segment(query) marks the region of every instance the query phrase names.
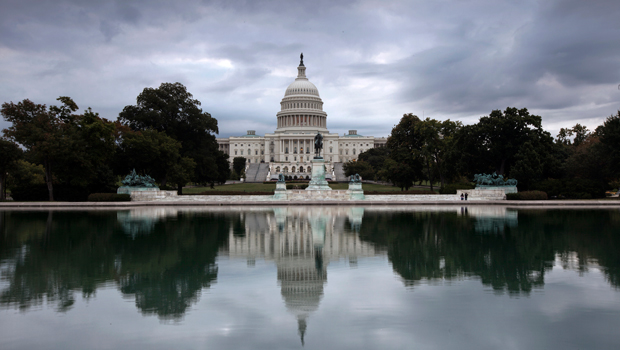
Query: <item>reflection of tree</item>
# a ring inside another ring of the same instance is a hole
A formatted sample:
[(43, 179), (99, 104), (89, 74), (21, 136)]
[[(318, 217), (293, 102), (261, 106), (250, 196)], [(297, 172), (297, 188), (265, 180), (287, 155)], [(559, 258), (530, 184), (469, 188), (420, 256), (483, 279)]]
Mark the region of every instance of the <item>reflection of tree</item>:
[(208, 213), (191, 215), (181, 214), (171, 220), (157, 222), (151, 234), (133, 238), (125, 233), (117, 220), (116, 212), (59, 212), (0, 212), (2, 217), (0, 229), (0, 268), (2, 279), (8, 281), (8, 287), (0, 291), (0, 303), (25, 308), (47, 301), (56, 304), (59, 310), (67, 310), (73, 304), (75, 291), (82, 291), (83, 296), (87, 298), (94, 294), (100, 284), (113, 280), (119, 284), (122, 293), (135, 294), (137, 307), (145, 314), (155, 313), (162, 318), (180, 318), (187, 308), (196, 301), (202, 288), (207, 287), (216, 279), (217, 271), (215, 260), (218, 248), (228, 234), (229, 226), (235, 219), (227, 215)]
[(449, 213), (419, 212), (415, 213), (398, 212), (390, 213), (366, 211), (360, 231), (361, 238), (387, 248), (389, 257), (395, 271), (410, 285), (424, 279), (450, 279), (466, 276), (478, 276), (484, 285), (491, 286), (494, 290), (512, 293), (528, 293), (534, 288), (543, 286), (545, 272), (553, 265), (556, 256), (569, 256), (574, 251), (580, 264), (575, 269), (585, 270), (588, 259), (596, 259), (604, 268), (610, 282), (615, 286), (620, 286), (620, 259), (616, 253), (619, 247), (620, 237), (612, 232), (617, 228), (620, 214), (613, 211), (578, 211), (556, 210), (542, 211), (519, 211), (518, 226), (506, 227), (502, 234), (482, 234), (475, 232), (475, 218)]

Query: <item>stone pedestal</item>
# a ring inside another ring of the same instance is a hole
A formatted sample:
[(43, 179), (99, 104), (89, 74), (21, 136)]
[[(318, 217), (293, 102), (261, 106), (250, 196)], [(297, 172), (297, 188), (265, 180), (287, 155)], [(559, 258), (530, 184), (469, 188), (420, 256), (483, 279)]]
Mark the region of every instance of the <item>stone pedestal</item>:
[(517, 187), (515, 186), (496, 186), (480, 185), (476, 185), (476, 189), (479, 190), (500, 190), (504, 191), (505, 194), (514, 193), (518, 193)]
[(311, 180), (308, 187), (307, 186), (306, 191), (329, 191), (333, 190), (328, 186), (328, 183), (325, 178), (325, 159), (314, 159), (310, 162), (312, 163), (312, 171)]
[(286, 183), (282, 182), (278, 182), (277, 184), (276, 182), (276, 187), (273, 198), (277, 200), (288, 200), (288, 195), (286, 187)]
[(364, 200), (365, 198), (364, 193), (362, 187), (362, 183), (360, 182), (351, 182), (350, 181), (349, 186), (347, 193), (349, 194), (349, 199), (354, 200)]
[(161, 190), (157, 187), (149, 187), (129, 186), (122, 186), (117, 189), (117, 194), (131, 194), (131, 192), (139, 191), (142, 192), (156, 192)]

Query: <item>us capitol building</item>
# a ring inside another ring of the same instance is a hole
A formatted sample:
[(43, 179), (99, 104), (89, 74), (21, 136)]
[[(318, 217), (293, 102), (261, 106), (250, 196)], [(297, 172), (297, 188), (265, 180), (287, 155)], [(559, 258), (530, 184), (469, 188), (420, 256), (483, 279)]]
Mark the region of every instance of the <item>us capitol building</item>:
[(248, 130), (246, 135), (226, 138), (218, 138), (219, 149), (230, 156), (230, 163), (236, 157), (243, 157), (247, 158), (246, 182), (260, 182), (270, 179), (276, 179), (279, 172), (292, 178), (309, 178), (311, 174), (311, 160), (314, 156), (314, 136), (318, 133), (323, 134), (323, 146), (322, 155), (325, 160), (327, 179), (344, 181), (343, 163), (356, 160), (359, 154), (371, 148), (384, 147), (388, 138), (358, 135), (356, 130), (349, 130), (348, 134), (341, 136), (336, 133), (330, 133), (327, 127), (327, 114), (323, 108), (323, 102), (315, 85), (307, 79), (302, 54), (296, 79), (288, 87), (280, 104), (280, 110), (277, 114), (277, 129), (272, 133), (262, 136), (256, 135), (254, 130)]

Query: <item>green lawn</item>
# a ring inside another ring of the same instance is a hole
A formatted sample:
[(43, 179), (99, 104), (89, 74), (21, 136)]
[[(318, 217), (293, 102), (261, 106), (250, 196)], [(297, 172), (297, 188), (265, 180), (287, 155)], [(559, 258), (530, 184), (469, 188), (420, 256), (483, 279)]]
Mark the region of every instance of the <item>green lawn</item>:
[[(242, 183), (238, 184), (220, 185), (212, 189), (209, 187), (187, 187), (183, 189), (183, 194), (188, 194), (199, 193), (207, 191), (224, 191), (255, 192), (253, 191), (267, 192), (275, 190), (275, 183), (264, 184), (262, 183)], [(366, 191), (380, 191), (384, 192), (389, 191), (399, 191), (400, 188), (392, 186), (388, 186), (376, 184), (363, 184), (363, 189)], [(336, 183), (328, 185), (335, 190), (344, 190), (348, 189), (348, 183)], [(412, 188), (413, 191), (418, 190), (428, 190), (426, 189)]]

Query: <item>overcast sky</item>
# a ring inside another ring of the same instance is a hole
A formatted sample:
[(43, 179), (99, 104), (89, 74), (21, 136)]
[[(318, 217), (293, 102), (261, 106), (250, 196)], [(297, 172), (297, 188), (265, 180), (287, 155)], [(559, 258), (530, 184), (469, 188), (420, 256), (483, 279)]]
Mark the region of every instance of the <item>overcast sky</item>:
[[(286, 88), (296, 78), (299, 55), (303, 51), (308, 78), (316, 85), (325, 104), (330, 131), (342, 134), (352, 128), (364, 135), (387, 136), (405, 112), (441, 120), (450, 119), (473, 123), (494, 109), (525, 108), (543, 117), (544, 127), (555, 136), (559, 128), (581, 123), (593, 129), (620, 108), (620, 1), (614, 0), (366, 1), (275, 1), (52, 0), (0, 0), (0, 102), (17, 102), (27, 98), (37, 103), (55, 104), (58, 96), (71, 96), (82, 110), (91, 107), (106, 119), (115, 120), (124, 106), (132, 104), (144, 87), (157, 87), (163, 82), (181, 82), (219, 122), (220, 136), (240, 135), (253, 128), (260, 134), (275, 131), (277, 110)], [(0, 129), (10, 125), (2, 119)]]

